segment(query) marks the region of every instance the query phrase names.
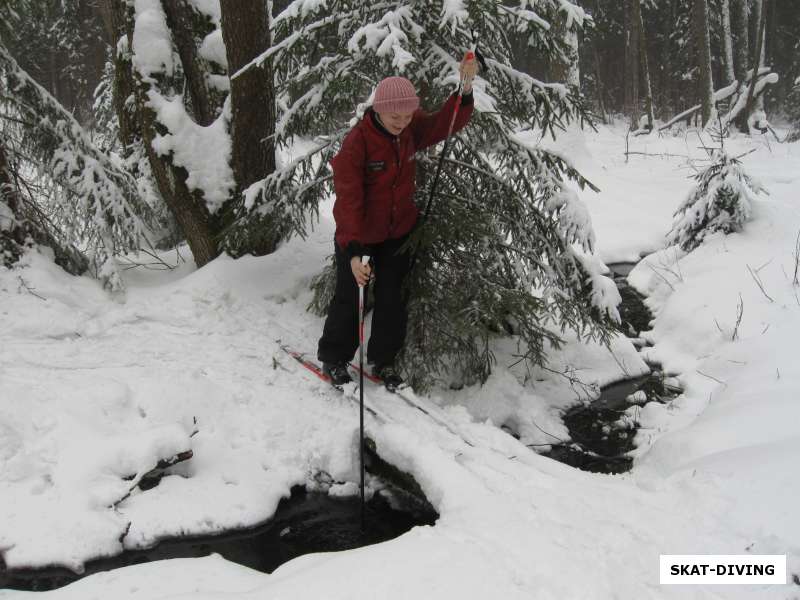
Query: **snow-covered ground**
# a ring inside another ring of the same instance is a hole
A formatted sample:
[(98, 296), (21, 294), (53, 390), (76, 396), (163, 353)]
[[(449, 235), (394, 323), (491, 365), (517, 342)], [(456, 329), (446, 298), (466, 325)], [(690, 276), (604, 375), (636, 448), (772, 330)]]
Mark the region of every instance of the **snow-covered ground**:
[[(650, 255), (633, 271), (630, 281), (646, 295), (655, 315), (648, 357), (679, 375), (686, 393), (669, 404), (642, 407), (634, 471), (618, 476), (587, 474), (535, 454), (497, 427), (512, 422), (526, 444), (551, 442), (543, 432), (567, 436), (557, 414), (583, 393), (553, 371), (536, 371), (525, 386), (526, 373), (511, 365), (512, 345), (498, 342), (499, 367), (485, 386), (431, 394), (457, 429), (477, 443), (473, 446), (385, 393), (373, 392), (369, 400), (393, 418), (389, 425), (368, 420), (367, 427), (382, 457), (414, 475), (441, 517), (434, 527), (418, 527), (397, 539), (355, 551), (301, 556), (267, 576), (214, 557), (143, 564), (93, 576), (42, 596), (49, 598), (482, 598), (788, 598), (800, 594), (798, 586), (660, 586), (658, 579), (659, 554), (788, 554), (788, 573), (800, 573), (800, 482), (795, 474), (800, 454), (800, 367), (795, 346), (800, 327), (800, 288), (792, 284), (795, 241), (800, 225), (800, 144), (767, 146), (763, 141), (738, 138), (728, 143), (735, 153), (758, 148), (744, 159), (745, 168), (770, 190), (755, 205), (754, 218), (743, 233), (714, 239), (686, 257), (672, 248)], [(219, 259), (198, 271), (183, 261), (174, 271), (127, 270), (125, 298), (109, 298), (92, 280), (65, 275), (43, 255), (28, 255), (25, 269), (0, 270), (0, 551), (10, 567), (58, 563), (76, 568), (89, 558), (116, 553), (124, 548), (143, 547), (167, 535), (214, 532), (264, 521), (292, 486), (312, 481), (321, 470), (341, 482), (357, 480), (357, 416), (353, 404), (308, 374), (281, 350), (277, 339), (314, 352), (322, 321), (306, 312), (308, 284), (333, 247), (329, 203), (309, 240), (295, 240), (268, 258)], [(690, 188), (688, 160), (664, 154), (702, 156), (697, 137), (631, 139), (631, 150), (663, 156), (626, 156), (622, 129), (601, 127), (598, 133), (562, 135), (557, 145), (602, 192), (582, 192), (595, 226), (599, 256), (605, 261), (632, 260), (661, 248), (674, 211)], [(587, 385), (603, 384), (647, 370), (629, 342), (619, 338), (612, 351), (573, 342), (552, 358), (552, 370), (578, 374)], [(144, 473), (160, 458), (191, 448), (195, 455), (154, 488), (125, 497), (133, 483), (122, 477)], [(26, 598), (25, 592), (0, 591), (0, 598)], [(744, 309), (733, 341), (740, 295)]]

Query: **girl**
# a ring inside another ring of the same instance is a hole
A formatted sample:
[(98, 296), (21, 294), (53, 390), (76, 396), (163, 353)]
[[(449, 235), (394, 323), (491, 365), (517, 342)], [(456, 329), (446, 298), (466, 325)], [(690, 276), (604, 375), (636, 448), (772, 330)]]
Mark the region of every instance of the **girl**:
[(323, 364), (323, 370), (336, 387), (352, 381), (347, 368), (358, 346), (358, 286), (366, 286), (372, 273), (371, 266), (361, 264), (361, 255), (372, 256), (375, 272), (375, 300), (371, 335), (367, 349), (368, 362), (375, 365), (374, 372), (392, 392), (403, 382), (394, 365), (395, 357), (404, 344), (407, 321), (407, 301), (403, 289), (403, 282), (410, 268), (411, 258), (408, 252), (398, 252), (417, 222), (419, 211), (413, 199), (415, 191), (415, 153), (445, 139), (454, 111), (458, 107), (453, 133), (467, 125), (473, 111), (471, 82), (477, 72), (477, 64), (470, 52), (459, 65), (462, 84), (462, 96), (452, 95), (436, 113), (427, 113), (419, 108), (420, 102), (412, 83), (403, 77), (387, 77), (377, 85), (372, 106), (344, 139), (340, 150), (331, 161), (336, 199), (333, 210), (336, 225), (335, 250), (337, 276), (335, 292), (318, 346), (318, 358)]

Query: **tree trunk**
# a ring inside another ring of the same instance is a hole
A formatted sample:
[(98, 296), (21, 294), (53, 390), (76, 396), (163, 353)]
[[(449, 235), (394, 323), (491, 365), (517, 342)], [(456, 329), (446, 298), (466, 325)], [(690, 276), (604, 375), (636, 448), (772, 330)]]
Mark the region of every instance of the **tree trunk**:
[(776, 51), (778, 23), (778, 17), (779, 7), (776, 2), (771, 2), (768, 8), (768, 22), (765, 35), (765, 39), (764, 64), (775, 65), (779, 62)]
[(736, 78), (733, 55), (733, 43), (731, 23), (730, 0), (722, 0), (721, 10), (722, 14), (722, 35), (724, 58), (725, 74), (728, 84), (732, 83)]
[(713, 93), (714, 95), (711, 67), (710, 43), (707, 0), (694, 0), (692, 24), (699, 74), (699, 91), (702, 108), (702, 126), (706, 127), (712, 116), (714, 108)]
[[(220, 0), (222, 33), (227, 53), (229, 74), (231, 79), (232, 133), (232, 164), (237, 186), (237, 198), (251, 185), (275, 171), (275, 98), (272, 66), (269, 59), (259, 66), (251, 65), (252, 61), (265, 51), (271, 44), (268, 7), (266, 0)], [(281, 235), (263, 234), (267, 230), (280, 230), (280, 223), (255, 223), (260, 232), (254, 232), (245, 250), (261, 256), (275, 251)], [(229, 215), (228, 207), (223, 207), (222, 214)]]
[(649, 130), (652, 130), (654, 126), (653, 101), (650, 77), (649, 62), (647, 52), (646, 38), (643, 21), (640, 0), (632, 0), (634, 12), (633, 16), (637, 24), (639, 44), (639, 58), (642, 75), (642, 82), (644, 87), (645, 101), (645, 113), (647, 117)]
[(157, 134), (166, 132), (160, 131), (154, 111), (147, 104), (147, 84), (139, 81), (136, 94), (139, 119), (144, 147), (159, 193), (174, 216), (178, 225), (185, 236), (198, 269), (218, 256), (219, 252), (214, 237), (209, 213), (200, 191), (191, 192), (186, 183), (188, 176), (186, 170), (173, 164), (169, 158), (159, 156), (153, 148), (153, 143)]
[(749, 119), (755, 106), (755, 89), (758, 78), (758, 69), (760, 65), (760, 59), (763, 55), (764, 41), (766, 27), (768, 0), (761, 0), (760, 5), (760, 17), (758, 29), (758, 34), (756, 42), (756, 48), (753, 57), (754, 68), (748, 92), (747, 103), (742, 119), (742, 124), (747, 127), (749, 133)]
[(113, 102), (120, 129), (119, 134), (123, 156), (128, 156), (136, 139), (142, 137), (132, 109), (127, 104), (127, 100), (134, 95), (135, 88), (130, 57), (130, 52), (119, 52), (118, 43), (122, 38), (127, 38), (127, 18), (125, 4), (116, 0), (105, 0), (102, 7), (109, 45), (112, 51), (114, 64)]
[(233, 169), (238, 185), (242, 190), (275, 170), (275, 155), (273, 138), (275, 127), (275, 102), (271, 63), (267, 61), (260, 67), (251, 67), (237, 76), (237, 72), (270, 47), (267, 6), (265, 0), (221, 0), (222, 29), (231, 80), (233, 162)]
[(556, 18), (555, 27), (556, 35), (564, 41), (568, 49), (564, 56), (560, 56), (552, 61), (550, 65), (550, 77), (552, 81), (564, 83), (576, 87), (580, 87), (580, 76), (578, 46), (578, 35), (574, 23), (571, 29), (567, 29), (567, 24), (564, 11), (559, 11)]
[[(781, 64), (777, 51), (778, 41), (778, 18), (779, 6), (777, 2), (771, 2), (768, 7), (767, 16), (767, 23), (764, 43), (765, 49), (764, 54), (764, 64), (774, 68), (779, 71)], [(759, 96), (760, 104), (761, 108), (765, 110), (765, 101), (770, 100), (770, 109), (774, 104), (781, 105), (785, 102), (785, 95), (782, 93), (781, 86), (774, 86), (771, 88), (775, 93), (769, 95), (763, 94)], [(792, 78), (785, 78), (790, 81)]]
[(185, 236), (198, 269), (218, 256), (219, 252), (214, 236), (210, 216), (200, 191), (191, 192), (186, 183), (188, 176), (186, 170), (173, 164), (170, 159), (159, 156), (153, 148), (154, 139), (158, 133), (166, 133), (160, 130), (155, 114), (147, 104), (147, 84), (138, 82), (136, 97), (143, 144), (159, 193), (174, 216), (180, 229)]
[(635, 10), (634, 5), (638, 0), (625, 0), (624, 11), (624, 90), (624, 109), (631, 122), (631, 129), (638, 129), (639, 97), (639, 21), (635, 17)]
[(747, 0), (730, 0), (731, 8), (733, 46), (734, 54), (734, 66), (735, 78), (741, 86), (745, 85), (747, 71), (750, 67), (750, 48), (748, 32), (749, 13), (749, 9)]
[[(767, 3), (763, 0), (756, 0), (755, 5), (754, 17), (756, 28), (756, 36), (764, 36), (760, 44), (761, 51), (758, 55), (758, 68), (766, 66), (766, 51), (767, 45), (766, 32), (767, 30), (765, 25), (762, 25), (762, 20), (766, 23), (768, 16), (768, 8)], [(754, 110), (764, 111), (764, 100), (765, 94), (758, 94), (754, 100)], [(758, 37), (756, 37), (756, 44), (759, 44)]]
[[(757, 47), (761, 21), (763, 0), (751, 0), (751, 15), (749, 31), (750, 45), (751, 49)], [(763, 47), (761, 52), (757, 58), (757, 65), (763, 65)]]
[[(605, 102), (605, 85), (604, 87), (602, 72), (600, 66), (600, 60), (597, 45), (597, 41), (593, 40), (591, 44), (592, 46), (593, 61), (596, 81), (596, 91), (598, 107), (604, 123), (608, 122), (607, 112)], [(421, 185), (419, 189), (423, 189)]]
[[(203, 37), (212, 30), (208, 27), (204, 28), (201, 18), (185, 0), (162, 0), (162, 6), (167, 18), (167, 22), (178, 50), (187, 83), (194, 120), (200, 125), (208, 126), (217, 118), (220, 103), (211, 92), (207, 84), (208, 66), (198, 54), (196, 37)], [(195, 37), (195, 31), (200, 34)]]
[[(173, 164), (170, 158), (161, 156), (154, 150), (153, 143), (157, 135), (166, 133), (157, 121), (155, 113), (149, 105), (148, 94), (151, 84), (143, 80), (133, 72), (132, 78), (136, 103), (135, 123), (160, 195), (174, 216), (179, 227), (185, 236), (198, 268), (203, 266), (215, 258), (219, 253), (210, 222), (210, 215), (200, 192), (190, 192), (186, 184), (188, 176), (186, 170)], [(126, 32), (129, 47), (132, 47), (133, 30), (134, 26), (132, 6), (125, 4), (120, 10), (124, 11)]]

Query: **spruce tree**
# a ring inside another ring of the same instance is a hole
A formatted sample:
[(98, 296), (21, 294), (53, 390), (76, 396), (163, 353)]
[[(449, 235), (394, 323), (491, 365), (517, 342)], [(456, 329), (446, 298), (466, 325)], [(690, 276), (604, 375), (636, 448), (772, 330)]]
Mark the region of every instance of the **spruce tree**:
[[(332, 1), (324, 3), (296, 0), (275, 18), (273, 47), (259, 59), (272, 61), (278, 93), (277, 142), (287, 144), (297, 137), (313, 137), (313, 145), (265, 180), (263, 200), (254, 202), (251, 210), (294, 214), (301, 224), (309, 208), (315, 210), (322, 195), (332, 193), (329, 162), (344, 134), (361, 114), (376, 83), (385, 76), (399, 74), (413, 80), (427, 110), (437, 109), (456, 88), (458, 59), (478, 40), (488, 66), (474, 83), (477, 111), (468, 127), (452, 139), (430, 216), (412, 237), (408, 248), (416, 253), (416, 266), (409, 280), (411, 303), (407, 345), (400, 359), (415, 386), (426, 385), (443, 373), (462, 381), (486, 380), (493, 364), (492, 339), (511, 334), (519, 340), (519, 357), (532, 363), (545, 363), (548, 347), (559, 347), (567, 327), (586, 337), (607, 341), (614, 324), (618, 294), (612, 281), (602, 276), (588, 253), (594, 245), (590, 219), (574, 188), (591, 186), (563, 156), (531, 142), (541, 134), (554, 135), (570, 122), (582, 123), (588, 115), (578, 91), (560, 83), (545, 83), (512, 67), (509, 31), (526, 32), (529, 50), (554, 57), (569, 50), (547, 21), (560, 11), (575, 28), (586, 18), (582, 10), (566, 0), (546, 0), (531, 8), (528, 2), (500, 4), (483, 0), (460, 4), (439, 0), (425, 3)], [(418, 155), (418, 203), (425, 204), (436, 157)], [(328, 306), (331, 270), (316, 279), (314, 307), (323, 312)]]
[(709, 235), (719, 232), (726, 234), (741, 231), (752, 214), (752, 205), (756, 194), (764, 190), (760, 184), (746, 173), (738, 159), (729, 155), (723, 148), (712, 153), (710, 166), (694, 177), (697, 182), (675, 214), (675, 222), (667, 238), (668, 243), (679, 245), (684, 251), (689, 252), (701, 245)]
[[(69, 111), (19, 65), (4, 44), (0, 42), (0, 87), (5, 91), (0, 98), (0, 209), (2, 216), (0, 246), (4, 263), (8, 265), (16, 261), (26, 246), (35, 243), (52, 247), (57, 263), (72, 273), (80, 273), (89, 268), (114, 290), (121, 285), (113, 256), (136, 249), (154, 221), (152, 213), (137, 197), (135, 182), (127, 171), (100, 150), (86, 131)], [(19, 1), (15, 4), (19, 11), (0, 14), (0, 33), (3, 39), (13, 39), (11, 33), (33, 4)]]

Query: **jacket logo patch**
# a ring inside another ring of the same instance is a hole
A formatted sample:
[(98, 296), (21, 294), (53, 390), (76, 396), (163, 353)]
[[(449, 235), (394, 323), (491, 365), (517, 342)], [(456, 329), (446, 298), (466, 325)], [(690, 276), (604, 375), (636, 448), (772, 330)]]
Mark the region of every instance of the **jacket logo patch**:
[(386, 161), (368, 161), (366, 167), (367, 167), (367, 171), (372, 172), (383, 171), (386, 167)]

